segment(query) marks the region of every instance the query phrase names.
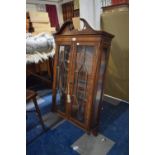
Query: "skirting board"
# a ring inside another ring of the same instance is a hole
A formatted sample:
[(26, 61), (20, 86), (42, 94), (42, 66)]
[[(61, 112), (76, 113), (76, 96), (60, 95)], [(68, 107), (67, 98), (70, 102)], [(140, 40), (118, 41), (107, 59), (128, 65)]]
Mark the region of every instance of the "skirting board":
[(118, 105), (120, 102), (130, 103), (129, 102), (115, 97), (109, 96), (111, 95), (104, 94), (103, 100), (114, 105)]

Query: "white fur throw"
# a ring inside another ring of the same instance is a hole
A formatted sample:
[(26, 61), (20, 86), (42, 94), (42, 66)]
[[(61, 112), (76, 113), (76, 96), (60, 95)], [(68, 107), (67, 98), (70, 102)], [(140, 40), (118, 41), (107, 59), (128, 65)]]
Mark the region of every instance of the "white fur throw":
[(53, 36), (46, 33), (41, 33), (35, 36), (32, 36), (32, 34), (28, 33), (26, 35), (26, 63), (38, 63), (40, 61), (47, 60), (49, 57), (53, 57), (55, 53), (55, 42)]

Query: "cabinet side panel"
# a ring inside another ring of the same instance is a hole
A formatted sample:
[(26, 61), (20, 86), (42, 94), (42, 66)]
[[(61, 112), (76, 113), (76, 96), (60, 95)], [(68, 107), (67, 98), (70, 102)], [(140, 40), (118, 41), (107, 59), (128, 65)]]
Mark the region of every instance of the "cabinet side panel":
[(104, 76), (107, 64), (106, 58), (107, 54), (107, 48), (104, 48), (104, 51), (101, 56), (101, 62), (99, 68), (97, 83), (96, 88), (96, 92), (94, 96), (93, 107), (93, 111), (92, 122), (91, 126), (92, 128), (96, 126), (97, 126), (98, 122), (98, 119), (101, 106), (103, 92), (104, 90)]

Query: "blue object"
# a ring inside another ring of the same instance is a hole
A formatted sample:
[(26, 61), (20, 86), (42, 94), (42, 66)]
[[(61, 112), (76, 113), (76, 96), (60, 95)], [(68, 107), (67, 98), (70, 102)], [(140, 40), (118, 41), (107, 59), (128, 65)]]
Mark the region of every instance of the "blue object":
[[(77, 127), (67, 121), (61, 124), (56, 128), (52, 130), (48, 130), (47, 132), (43, 132), (43, 131), (39, 122), (36, 115), (33, 112), (28, 118), (26, 124), (27, 122), (27, 132), (26, 137), (27, 142), (33, 141), (31, 143), (27, 145), (27, 155), (77, 155), (79, 154), (70, 147), (78, 138), (80, 138), (84, 133), (84, 131)], [(129, 153), (129, 104), (122, 102), (118, 103), (120, 104), (116, 106), (110, 104), (106, 102), (104, 102), (103, 111), (101, 111), (100, 115), (99, 132), (102, 134), (115, 142), (115, 144), (112, 148), (108, 153), (107, 155), (128, 155)], [(51, 104), (51, 93), (48, 93), (43, 96), (41, 96), (44, 101), (41, 105), (40, 103), (39, 106), (43, 115), (49, 112), (50, 112)], [(58, 99), (60, 99), (60, 97), (58, 94)]]

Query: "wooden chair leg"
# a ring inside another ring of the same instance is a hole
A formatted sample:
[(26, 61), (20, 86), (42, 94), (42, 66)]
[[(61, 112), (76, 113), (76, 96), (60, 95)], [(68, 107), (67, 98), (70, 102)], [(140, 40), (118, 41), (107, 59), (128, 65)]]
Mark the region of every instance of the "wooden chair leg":
[(35, 107), (37, 113), (40, 121), (43, 129), (45, 130), (45, 126), (42, 118), (40, 110), (38, 105), (37, 102), (36, 98), (33, 99), (33, 100)]

